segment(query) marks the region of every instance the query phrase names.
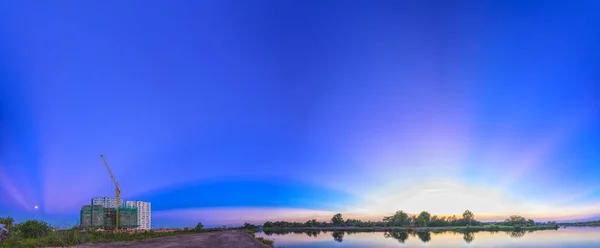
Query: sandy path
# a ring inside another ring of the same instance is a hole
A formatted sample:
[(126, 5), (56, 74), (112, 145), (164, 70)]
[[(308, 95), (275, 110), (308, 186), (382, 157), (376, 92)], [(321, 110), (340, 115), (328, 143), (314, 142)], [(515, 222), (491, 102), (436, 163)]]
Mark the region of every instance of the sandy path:
[(187, 234), (175, 236), (163, 237), (132, 241), (125, 241), (106, 243), (87, 244), (83, 245), (73, 246), (75, 248), (96, 248), (105, 247), (109, 248), (118, 247), (141, 248), (146, 248), (150, 247), (157, 248), (173, 248), (177, 247), (200, 248), (264, 248), (268, 247), (250, 236), (246, 233), (239, 231), (224, 231), (222, 232), (218, 232), (194, 234)]

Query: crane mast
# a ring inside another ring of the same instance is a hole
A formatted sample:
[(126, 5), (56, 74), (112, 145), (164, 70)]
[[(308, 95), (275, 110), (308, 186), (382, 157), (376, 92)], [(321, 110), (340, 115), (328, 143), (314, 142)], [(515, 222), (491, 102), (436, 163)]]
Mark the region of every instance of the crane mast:
[(119, 229), (119, 207), (120, 193), (120, 189), (118, 183), (118, 182), (115, 178), (110, 168), (103, 155), (101, 154), (100, 153), (100, 158), (101, 158), (105, 166), (105, 167), (109, 174), (115, 186), (116, 200), (116, 205), (115, 207), (116, 211), (116, 215), (115, 220), (116, 218), (116, 224), (115, 229), (118, 233)]

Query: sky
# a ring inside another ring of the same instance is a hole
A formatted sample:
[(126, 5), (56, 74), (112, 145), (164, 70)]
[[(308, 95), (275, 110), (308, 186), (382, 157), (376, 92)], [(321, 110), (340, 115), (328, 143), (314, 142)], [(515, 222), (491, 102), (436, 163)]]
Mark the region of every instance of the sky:
[(324, 222), (339, 211), (345, 216), (375, 221), (400, 209), (413, 214), (425, 210), (438, 215), (459, 215), (467, 208), (480, 220), (501, 220), (513, 213), (540, 220), (600, 220), (600, 1), (208, 1), (58, 1), (1, 1), (0, 6), (0, 216), (12, 215), (17, 221), (40, 219), (55, 225), (77, 224), (80, 208), (93, 197), (114, 196), (114, 187), (98, 155), (104, 154), (120, 185), (122, 198), (152, 202), (153, 228), (192, 226), (199, 221), (209, 225), (260, 224), (268, 220), (304, 221), (314, 218)]

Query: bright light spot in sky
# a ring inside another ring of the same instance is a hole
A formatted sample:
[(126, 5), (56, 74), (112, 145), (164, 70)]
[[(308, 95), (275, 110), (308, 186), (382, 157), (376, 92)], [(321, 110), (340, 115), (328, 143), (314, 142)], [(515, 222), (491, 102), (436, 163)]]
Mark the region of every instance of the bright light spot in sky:
[(34, 209), (38, 209), (38, 208), (37, 204), (35, 207), (34, 205)]

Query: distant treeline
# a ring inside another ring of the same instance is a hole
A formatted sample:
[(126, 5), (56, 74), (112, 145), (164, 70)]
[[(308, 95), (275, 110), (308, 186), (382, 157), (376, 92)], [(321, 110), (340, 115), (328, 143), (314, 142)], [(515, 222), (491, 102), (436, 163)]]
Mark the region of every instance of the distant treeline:
[[(489, 224), (493, 224), (503, 226), (535, 226), (536, 222), (531, 219), (527, 219), (518, 215), (512, 215), (502, 222), (494, 222), (496, 223), (476, 221), (474, 214), (467, 209), (460, 217), (454, 216), (442, 216), (432, 215), (428, 212), (424, 211), (417, 215), (412, 215), (400, 210), (395, 213), (391, 216), (386, 216), (380, 221), (363, 221), (356, 219), (344, 219), (341, 213), (337, 213), (331, 218), (331, 222), (320, 222), (315, 219), (309, 220), (305, 222), (296, 222), (278, 221), (274, 222), (268, 221), (263, 224), (263, 229), (280, 228), (305, 228), (318, 227), (322, 228), (333, 227), (439, 227), (462, 226), (481, 226)], [(555, 222), (549, 222), (545, 224), (555, 225)]]
[(584, 222), (566, 223), (561, 223), (558, 225), (571, 226), (600, 226), (600, 221), (587, 221), (589, 222)]

